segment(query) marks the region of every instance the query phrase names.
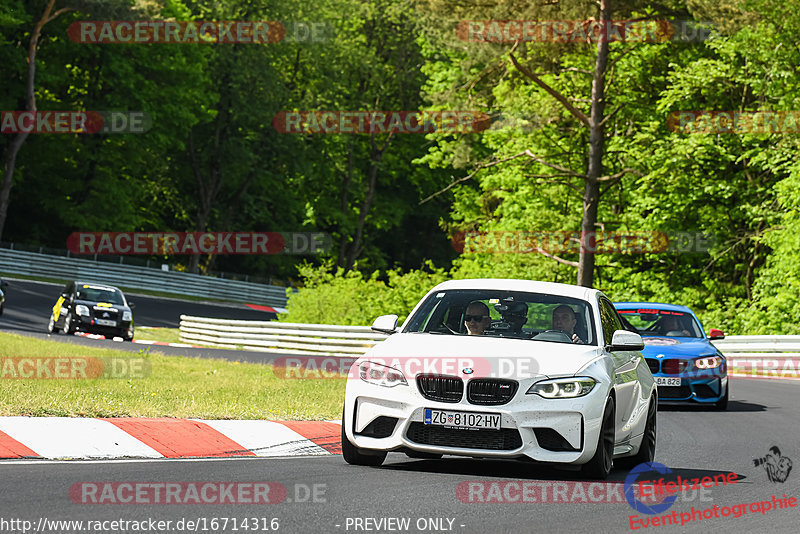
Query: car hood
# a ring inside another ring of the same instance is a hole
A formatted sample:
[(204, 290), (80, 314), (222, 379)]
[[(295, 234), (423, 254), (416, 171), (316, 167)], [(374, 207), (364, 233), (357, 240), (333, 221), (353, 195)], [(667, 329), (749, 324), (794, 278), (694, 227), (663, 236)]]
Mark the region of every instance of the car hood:
[(120, 311), (131, 311), (131, 309), (127, 306), (117, 304), (100, 302), (96, 301), (91, 301), (76, 299), (73, 304), (77, 305), (81, 304), (93, 309), (97, 306), (100, 309), (104, 308), (113, 309)]
[(643, 340), (645, 347), (642, 352), (645, 357), (656, 357), (660, 355), (665, 358), (675, 357), (690, 358), (701, 356), (717, 354), (717, 349), (708, 340), (700, 338), (675, 337), (643, 336)]
[[(379, 359), (384, 363), (394, 366), (394, 361), (402, 365), (410, 360), (423, 360), (423, 364), (436, 359), (443, 361), (442, 369), (436, 368), (430, 372), (461, 375), (464, 367), (473, 367), (475, 377), (488, 374), (487, 369), (494, 371), (493, 376), (520, 378), (539, 375), (552, 376), (569, 376), (578, 372), (601, 355), (600, 348), (596, 346), (492, 337), (430, 334), (426, 333), (398, 333), (377, 344), (365, 354), (365, 359)], [(505, 370), (514, 371), (510, 375)]]

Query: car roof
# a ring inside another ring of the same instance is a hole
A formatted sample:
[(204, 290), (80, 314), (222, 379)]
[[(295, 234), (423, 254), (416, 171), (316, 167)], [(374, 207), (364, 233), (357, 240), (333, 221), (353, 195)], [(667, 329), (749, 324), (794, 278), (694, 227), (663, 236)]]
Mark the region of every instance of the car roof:
[(650, 302), (613, 302), (615, 308), (620, 309), (646, 308), (650, 308), (667, 311), (678, 311), (693, 314), (692, 310), (686, 306), (673, 304)]
[(487, 290), (504, 290), (548, 294), (569, 297), (593, 302), (595, 296), (601, 292), (596, 289), (574, 285), (550, 282), (515, 279), (500, 279), (486, 278), (484, 279), (470, 279), (450, 280), (439, 284), (433, 288), (431, 292), (442, 290), (480, 289)]
[(75, 281), (76, 288), (84, 285), (91, 286), (97, 288), (120, 291), (117, 287), (106, 284), (90, 282), (82, 281)]

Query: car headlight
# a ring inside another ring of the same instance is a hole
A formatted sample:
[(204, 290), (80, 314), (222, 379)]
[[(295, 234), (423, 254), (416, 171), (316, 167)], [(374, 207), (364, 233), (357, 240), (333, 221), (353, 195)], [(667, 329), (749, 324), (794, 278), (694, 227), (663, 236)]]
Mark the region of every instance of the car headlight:
[(407, 382), (402, 372), (394, 368), (368, 361), (359, 364), (359, 374), (361, 379), (369, 383), (386, 387), (394, 387), (398, 385), (407, 385)]
[(124, 311), (122, 317), (122, 321), (131, 321), (132, 319), (132, 312), (130, 311)]
[(718, 356), (712, 356), (706, 357), (699, 358), (695, 360), (695, 364), (698, 369), (711, 369), (716, 368), (720, 366), (722, 362), (722, 358)]
[(85, 305), (77, 305), (75, 309), (77, 315), (82, 316), (89, 316), (89, 310), (87, 306)]
[(532, 385), (527, 392), (527, 394), (537, 394), (545, 398), (572, 398), (584, 396), (590, 392), (597, 383), (594, 379), (587, 377), (575, 377), (540, 381)]

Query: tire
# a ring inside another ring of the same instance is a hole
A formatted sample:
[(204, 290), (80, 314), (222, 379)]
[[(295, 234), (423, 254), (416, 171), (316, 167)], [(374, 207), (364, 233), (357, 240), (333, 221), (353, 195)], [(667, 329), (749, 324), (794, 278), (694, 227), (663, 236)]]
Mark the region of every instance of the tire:
[(47, 328), (47, 332), (50, 334), (54, 333), (56, 331), (55, 324), (55, 320), (52, 314), (51, 315), (48, 324)]
[(615, 405), (613, 397), (609, 397), (606, 404), (603, 414), (600, 435), (598, 441), (597, 449), (593, 457), (585, 464), (581, 468), (581, 473), (586, 479), (603, 480), (607, 478), (613, 466), (613, 456), (615, 440)]
[(714, 409), (720, 411), (726, 411), (728, 407), (729, 397), (729, 385), (727, 383), (724, 396), (718, 401), (714, 405)]
[(363, 449), (357, 447), (350, 442), (346, 435), (345, 428), (345, 421), (343, 416), (342, 421), (341, 440), (343, 456), (346, 462), (352, 465), (371, 466), (376, 467), (381, 465), (386, 457), (387, 451), (374, 451), (374, 454), (365, 454)]
[(616, 461), (619, 466), (627, 469), (631, 469), (642, 463), (654, 461), (657, 438), (657, 401), (654, 396), (650, 402), (644, 433), (641, 446), (637, 454), (630, 457), (621, 458)]
[(132, 325), (126, 330), (124, 330), (120, 332), (120, 336), (124, 341), (128, 341), (129, 342), (133, 340), (134, 334), (134, 329)]
[(61, 329), (61, 333), (65, 335), (70, 335), (74, 334), (75, 330), (72, 326), (72, 313), (67, 313), (64, 319), (64, 323)]

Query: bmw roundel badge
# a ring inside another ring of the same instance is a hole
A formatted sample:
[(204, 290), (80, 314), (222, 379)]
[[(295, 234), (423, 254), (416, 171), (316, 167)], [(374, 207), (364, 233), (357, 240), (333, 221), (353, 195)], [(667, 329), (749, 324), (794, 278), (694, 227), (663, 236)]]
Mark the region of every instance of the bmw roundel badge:
[(462, 370), (462, 372), (465, 374), (469, 375), (473, 373), (473, 368), (469, 367), (467, 367)]

